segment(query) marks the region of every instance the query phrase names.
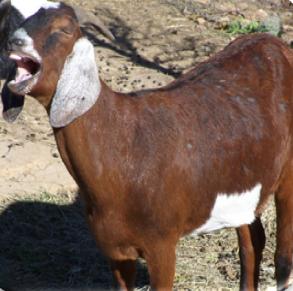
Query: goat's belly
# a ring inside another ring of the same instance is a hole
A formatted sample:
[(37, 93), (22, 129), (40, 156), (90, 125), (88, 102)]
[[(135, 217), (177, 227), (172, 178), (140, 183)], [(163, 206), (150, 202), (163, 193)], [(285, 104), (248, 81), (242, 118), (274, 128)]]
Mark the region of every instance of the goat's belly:
[(210, 232), (216, 230), (228, 227), (238, 227), (244, 224), (249, 224), (253, 222), (255, 218), (255, 211), (260, 199), (261, 185), (257, 184), (255, 187), (248, 191), (241, 193), (234, 193), (229, 195), (220, 193), (217, 197), (209, 218), (205, 223), (198, 228), (193, 231), (193, 235)]

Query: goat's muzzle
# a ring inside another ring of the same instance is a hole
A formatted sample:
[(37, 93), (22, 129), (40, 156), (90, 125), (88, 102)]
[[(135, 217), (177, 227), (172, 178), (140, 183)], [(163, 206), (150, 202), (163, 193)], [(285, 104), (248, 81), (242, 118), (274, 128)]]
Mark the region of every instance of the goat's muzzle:
[(9, 89), (16, 94), (23, 95), (28, 94), (36, 83), (38, 79), (41, 69), (41, 58), (38, 53), (34, 47), (34, 43), (33, 39), (29, 36), (25, 29), (21, 28), (16, 30), (9, 40), (9, 48), (10, 54), (9, 58), (16, 63), (16, 70), (15, 79), (12, 78), (8, 85)]
[(31, 56), (20, 52), (11, 52), (9, 57), (16, 62), (17, 67), (15, 79), (9, 82), (8, 86), (14, 93), (23, 95), (28, 94), (36, 83), (38, 79), (40, 72), (41, 66), (40, 62)]

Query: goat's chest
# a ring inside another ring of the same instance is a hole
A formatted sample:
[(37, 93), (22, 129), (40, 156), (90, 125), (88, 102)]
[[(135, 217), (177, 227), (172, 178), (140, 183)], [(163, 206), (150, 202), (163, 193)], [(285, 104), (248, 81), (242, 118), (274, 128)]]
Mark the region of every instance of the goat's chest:
[(238, 227), (245, 224), (249, 224), (253, 222), (255, 218), (255, 211), (257, 207), (260, 200), (261, 185), (257, 184), (251, 189), (247, 191), (241, 193), (225, 194), (221, 193), (217, 195), (216, 199), (212, 208), (209, 216), (205, 222), (199, 227), (194, 230), (192, 234), (194, 235), (198, 234), (211, 232), (220, 229), (228, 227)]

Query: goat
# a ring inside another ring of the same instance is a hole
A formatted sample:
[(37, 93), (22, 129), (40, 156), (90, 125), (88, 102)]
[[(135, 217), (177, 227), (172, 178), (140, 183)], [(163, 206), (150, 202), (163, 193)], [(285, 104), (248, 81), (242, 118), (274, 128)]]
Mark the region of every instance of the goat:
[[(10, 80), (9, 75), (14, 76), (15, 74), (15, 62), (9, 59), (7, 55), (7, 44), (9, 37), (20, 25), (24, 20), (38, 11), (42, 7), (55, 7), (56, 3), (45, 0), (25, 0), (27, 1), (19, 0), (2, 0), (0, 3), (0, 72), (0, 79), (6, 79)], [(24, 103), (24, 96), (16, 95), (8, 91), (5, 86), (5, 88), (2, 93), (2, 95), (7, 97), (2, 97), (4, 112), (4, 119), (10, 122), (14, 121), (21, 110)]]
[(7, 42), (9, 37), (11, 33), (15, 31), (24, 20), (38, 11), (42, 7), (54, 7), (55, 3), (45, 0), (25, 0), (27, 1), (19, 0), (2, 0), (0, 3), (0, 37), (1, 41), (0, 46), (0, 79), (6, 79), (9, 71), (10, 72), (14, 62), (10, 60), (5, 55), (7, 46)]
[[(45, 0), (2, 0), (0, 4), (0, 79), (7, 79), (10, 81), (9, 75), (14, 77), (15, 73), (14, 71), (15, 62), (11, 60), (7, 57), (7, 44), (9, 36), (18, 28), (23, 21), (35, 13), (41, 8), (51, 8), (58, 7), (58, 3)], [(24, 96), (11, 94), (8, 90), (4, 89), (2, 95), (8, 94), (5, 98), (2, 98), (4, 110), (4, 117), (6, 121), (13, 122), (19, 113), (24, 103)], [(78, 18), (79, 23), (84, 31), (93, 26), (94, 28), (99, 27), (102, 33), (106, 35), (110, 39), (114, 38), (110, 31), (105, 28), (98, 18), (79, 7), (75, 6), (70, 6), (73, 7)]]
[(47, 110), (60, 154), (67, 168), (79, 186), (84, 200), (87, 220), (98, 246), (109, 259), (114, 276), (121, 289), (131, 290), (134, 286), (135, 272), (135, 262), (138, 257), (145, 257), (150, 277), (151, 287), (157, 290), (171, 290), (175, 271), (175, 247), (180, 237), (191, 233), (199, 234), (227, 227), (237, 228), (240, 245), (241, 272), (240, 289), (253, 290), (257, 288), (259, 265), (265, 239), (260, 217), (270, 193), (275, 193), (277, 212), (277, 248), (275, 257), (277, 286), (280, 290), (287, 287), (292, 264), (293, 244), (293, 171), (292, 140), (293, 54), (282, 41), (268, 34), (253, 34), (236, 39), (222, 51), (163, 88), (123, 94), (112, 91), (98, 76), (92, 44), (83, 36), (74, 12), (69, 6), (61, 3), (56, 8), (42, 9), (25, 21), (10, 39), (11, 51), (10, 58), (17, 62), (17, 76), (8, 83), (6, 89), (18, 95), (28, 94), (36, 98)]

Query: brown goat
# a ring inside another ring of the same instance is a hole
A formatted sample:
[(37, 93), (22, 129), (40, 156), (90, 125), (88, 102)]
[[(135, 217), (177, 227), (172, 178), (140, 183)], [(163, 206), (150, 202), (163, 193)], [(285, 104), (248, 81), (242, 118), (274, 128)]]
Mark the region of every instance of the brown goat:
[(11, 38), (11, 56), (18, 64), (18, 75), (7, 85), (16, 94), (23, 95), (28, 94), (36, 98), (47, 110), (61, 156), (66, 166), (80, 187), (86, 206), (86, 214), (90, 227), (98, 245), (111, 262), (113, 273), (121, 289), (133, 289), (135, 273), (135, 260), (140, 256), (146, 259), (152, 288), (159, 290), (172, 290), (175, 267), (175, 247), (180, 237), (191, 233), (198, 234), (226, 227), (238, 227), (242, 273), (240, 289), (253, 290), (257, 287), (259, 263), (265, 239), (263, 229), (259, 218), (270, 194), (275, 192), (278, 224), (277, 236), (276, 271), (278, 289), (286, 288), (292, 267), (293, 241), (293, 167), (292, 137), (293, 63), (292, 53), (281, 40), (267, 34), (254, 34), (237, 39), (210, 60), (201, 64), (164, 88), (125, 94), (114, 92), (99, 80), (92, 45), (82, 35), (76, 18), (72, 9), (64, 4), (55, 9), (42, 9), (23, 24)]

